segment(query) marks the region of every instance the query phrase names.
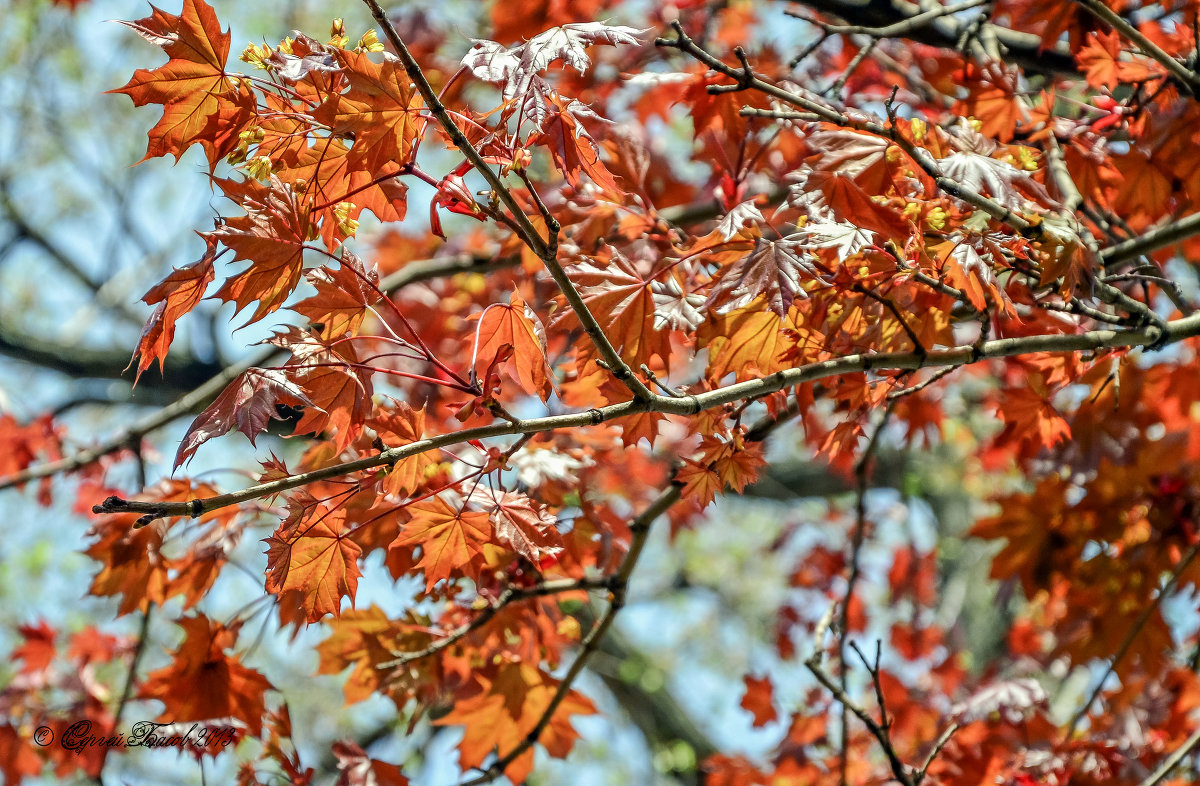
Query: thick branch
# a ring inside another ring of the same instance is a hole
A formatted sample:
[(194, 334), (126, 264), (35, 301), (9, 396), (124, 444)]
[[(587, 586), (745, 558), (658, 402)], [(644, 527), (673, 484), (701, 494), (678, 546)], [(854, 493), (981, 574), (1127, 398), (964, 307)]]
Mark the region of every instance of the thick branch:
[(0, 477), (0, 491), (33, 480), (79, 469), (105, 456), (128, 447), (136, 447), (147, 434), (204, 405), (221, 392), (230, 381), (249, 368), (269, 363), (279, 350), (272, 348), (226, 369), (171, 404), (149, 415), (97, 445), (60, 460), (33, 466), (19, 473), (6, 477)]
[[(994, 26), (998, 42), (1006, 49), (1005, 61), (1021, 66), (1027, 73), (1075, 77), (1079, 76), (1078, 68), (1072, 53), (1064, 47), (1044, 48), (1039, 36)], [(799, 4), (865, 27), (884, 27), (906, 22), (922, 13), (921, 7), (903, 0), (867, 0), (863, 3), (852, 0), (799, 0)], [(965, 26), (952, 17), (941, 17), (928, 24), (918, 26), (904, 33), (906, 39), (955, 51), (963, 37)]]
[(111, 497), (93, 509), (95, 513), (136, 512), (144, 514), (142, 524), (163, 516), (194, 517), (213, 510), (286, 491), (317, 481), (380, 467), (426, 451), (478, 439), (541, 432), (599, 424), (613, 419), (649, 412), (687, 416), (732, 402), (750, 400), (807, 382), (854, 372), (908, 370), (966, 365), (984, 360), (1035, 353), (1077, 352), (1156, 345), (1163, 346), (1200, 334), (1200, 313), (1170, 322), (1163, 328), (1150, 325), (1128, 330), (1101, 329), (1079, 334), (1013, 337), (943, 350), (901, 353), (855, 354), (781, 371), (763, 378), (738, 383), (704, 393), (677, 398), (652, 394), (649, 401), (632, 401), (574, 413), (500, 423), (424, 439), (371, 456), (258, 485), (227, 494), (184, 502), (143, 502)]
[[(93, 349), (81, 346), (55, 343), (21, 332), (0, 318), (0, 354), (70, 376), (77, 379), (121, 379), (129, 361), (129, 352)], [(153, 371), (143, 376), (138, 387), (180, 392), (191, 390), (222, 370), (219, 365), (182, 354), (168, 356), (162, 376)]]

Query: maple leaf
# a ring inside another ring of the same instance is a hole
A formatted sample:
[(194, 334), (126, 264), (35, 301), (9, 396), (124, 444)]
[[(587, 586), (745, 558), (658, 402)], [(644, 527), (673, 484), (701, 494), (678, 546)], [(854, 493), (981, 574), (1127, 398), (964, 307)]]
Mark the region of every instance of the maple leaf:
[[(389, 448), (402, 446), (422, 439), (425, 434), (426, 413), (423, 408), (413, 408), (405, 402), (397, 402), (393, 410), (377, 412), (367, 424), (375, 430), (379, 439)], [(438, 463), (436, 451), (425, 451), (410, 456), (393, 463), (383, 481), (383, 488), (387, 493), (402, 496), (413, 494), (427, 482), (429, 473)]]
[(23, 639), (23, 643), (12, 651), (10, 658), (22, 660), (21, 673), (26, 674), (43, 671), (48, 667), (53, 660), (56, 652), (55, 643), (57, 632), (43, 620), (36, 625), (19, 625), (16, 630)]
[(4, 782), (8, 784), (20, 784), (26, 776), (35, 776), (41, 773), (43, 766), (42, 760), (28, 741), (28, 735), (4, 721), (0, 726), (0, 772), (4, 777)]
[(375, 63), (364, 53), (338, 49), (335, 54), (349, 83), (349, 91), (332, 97), (313, 113), (316, 119), (328, 125), (339, 135), (351, 135), (354, 141), (348, 157), (348, 165), (351, 169), (372, 172), (384, 171), (386, 167), (411, 163), (418, 140), (425, 127), (422, 101), (400, 61), (393, 55), (385, 52), (382, 64)]
[(989, 63), (982, 67), (970, 62), (964, 68), (961, 81), (968, 86), (967, 97), (954, 105), (954, 113), (963, 117), (974, 117), (980, 122), (979, 133), (1002, 142), (1010, 142), (1022, 114), (1022, 106), (1017, 94), (1018, 75), (1014, 69), (1008, 70), (996, 63)]
[(1037, 708), (1046, 706), (1048, 699), (1046, 692), (1036, 680), (1024, 678), (994, 682), (977, 691), (965, 701), (952, 706), (951, 712), (966, 722), (985, 719), (999, 712), (1009, 723), (1017, 723), (1029, 712)]
[(138, 69), (126, 85), (110, 92), (128, 94), (136, 106), (162, 103), (164, 110), (162, 117), (149, 134), (149, 145), (142, 161), (171, 153), (178, 160), (189, 145), (198, 143), (203, 147), (211, 168), (238, 145), (240, 132), (254, 116), (254, 99), (241, 87), (243, 83), (224, 71), (229, 52), (230, 34), (221, 30), (214, 9), (202, 0), (184, 0), (181, 14), (176, 16), (154, 8), (151, 16), (135, 22), (122, 22), (148, 41), (163, 48), (170, 59), (165, 65), (153, 70)]
[(301, 388), (287, 378), (286, 372), (276, 369), (251, 368), (236, 377), (214, 401), (192, 423), (180, 444), (174, 463), (175, 470), (189, 459), (203, 443), (215, 437), (223, 435), (236, 428), (248, 437), (252, 444), (258, 434), (265, 430), (270, 419), (281, 417), (276, 407), (314, 406), (312, 402)]
[(331, 750), (337, 761), (337, 767), (340, 774), (335, 786), (407, 786), (409, 782), (402, 774), (400, 768), (377, 759), (371, 759), (360, 746), (350, 741), (336, 741)]
[[(882, 137), (830, 126), (823, 126), (807, 135), (808, 142), (814, 151), (814, 157), (808, 159), (812, 169), (838, 174), (852, 179), (869, 193), (885, 193), (892, 185), (893, 181), (887, 155), (891, 142)], [(804, 180), (806, 176), (803, 169), (789, 178)]]
[(424, 571), (426, 579), (425, 593), (430, 592), (436, 583), (463, 574), (483, 553), (483, 546), (492, 540), (492, 527), (489, 514), (467, 510), (453, 506), (440, 495), (434, 496), (412, 503), (403, 508), (410, 518), (390, 548), (420, 546), (422, 554), (416, 566)]
[[(89, 593), (99, 596), (122, 595), (118, 610), (121, 615), (148, 608), (150, 604), (161, 604), (174, 595), (189, 595), (189, 606), (195, 602), (194, 595), (203, 573), (214, 579), (220, 567), (215, 552), (206, 560), (197, 560), (198, 552), (211, 545), (200, 542), (197, 549), (181, 560), (169, 560), (162, 555), (162, 547), (169, 525), (161, 519), (146, 527), (134, 528), (134, 514), (108, 514), (98, 519), (88, 533), (98, 539), (84, 553), (104, 565), (93, 580)], [(214, 486), (179, 480), (164, 480), (131, 498), (142, 502), (183, 502), (198, 498), (215, 496), (218, 492)], [(205, 513), (198, 522), (212, 526), (211, 535), (220, 540), (235, 515), (228, 510)], [(193, 576), (191, 586), (184, 573)], [(225, 554), (222, 550), (219, 563), (223, 563)]]
[(1007, 313), (1015, 315), (1015, 308), (1008, 294), (999, 283), (989, 261), (992, 256), (990, 251), (980, 248), (968, 239), (954, 237), (949, 241), (929, 248), (936, 253), (947, 283), (963, 292), (975, 308), (982, 311), (987, 308), (989, 298)]
[[(170, 665), (147, 675), (138, 692), (140, 698), (161, 700), (165, 707), (162, 718), (174, 722), (185, 722), (233, 718), (243, 722), (252, 734), (261, 735), (265, 708), (265, 692), (274, 688), (262, 674), (243, 665), (239, 656), (228, 656), (227, 651), (235, 646), (239, 625), (227, 627), (200, 613), (177, 620), (185, 633), (185, 639), (176, 652)], [(181, 690), (181, 685), (194, 688)]]
[(378, 300), (379, 273), (373, 264), (368, 267), (361, 259), (343, 248), (339, 267), (335, 270), (325, 267), (317, 268), (305, 274), (306, 279), (316, 288), (316, 294), (290, 307), (318, 328), (322, 339), (334, 339), (346, 335), (356, 335), (369, 307)]
[(423, 651), (434, 641), (429, 619), (409, 609), (400, 619), (392, 620), (374, 604), (367, 610), (348, 610), (338, 618), (326, 621), (325, 625), (331, 629), (331, 636), (317, 646), (320, 663), (318, 674), (336, 674), (353, 667), (342, 688), (348, 704), (363, 701), (382, 690), (397, 691), (406, 698), (429, 699), (436, 693), (436, 661), (416, 660), (391, 673), (379, 668), (379, 664), (395, 660), (397, 653)]
[[(461, 725), (465, 727), (463, 740), (460, 744), (460, 765), (465, 768), (481, 766), (486, 757), (496, 749), (503, 755), (517, 746), (532, 730), (556, 693), (558, 682), (534, 667), (524, 663), (512, 663), (503, 665), (494, 678), (476, 677), (478, 692), (455, 701), (451, 712), (435, 720), (436, 725)], [(566, 695), (538, 740), (552, 756), (566, 757), (579, 734), (571, 726), (569, 716), (595, 713), (595, 707), (589, 699), (572, 690)], [(524, 781), (532, 767), (533, 753), (532, 748), (507, 766), (505, 773), (515, 784)]]
[(709, 349), (708, 376), (715, 381), (731, 373), (741, 377), (774, 373), (784, 367), (780, 354), (789, 346), (783, 330), (786, 323), (778, 314), (755, 301), (744, 307), (713, 316), (701, 328), (699, 335), (700, 345)]
[(665, 362), (669, 360), (669, 337), (660, 331), (649, 329), (656, 310), (652, 287), (655, 277), (646, 271), (646, 260), (632, 260), (613, 248), (606, 265), (599, 264), (599, 260), (589, 259), (568, 271), (578, 284), (581, 295), (618, 351), (623, 351), (625, 359), (637, 365), (657, 356)]
[(579, 121), (579, 117), (589, 117), (596, 120), (601, 120), (590, 108), (573, 99), (567, 102), (552, 94), (547, 100), (548, 113), (539, 125), (544, 130), (534, 143), (546, 146), (551, 152), (555, 165), (571, 185), (577, 187), (581, 185), (580, 172), (586, 173), (602, 190), (612, 193), (619, 193), (620, 189), (613, 177), (599, 157), (599, 150), (595, 142)]
[(773, 705), (773, 685), (768, 677), (759, 678), (746, 675), (744, 679), (745, 693), (741, 702), (740, 706), (754, 715), (753, 726), (758, 729), (777, 719), (778, 714)]
[(518, 553), (534, 566), (540, 566), (544, 557), (552, 556), (562, 551), (562, 541), (555, 526), (555, 517), (525, 494), (503, 491), (499, 492), (480, 486), (470, 498), (472, 502), (480, 505), (489, 515), (494, 528), (496, 539)]
[(1060, 441), (1070, 437), (1070, 426), (1047, 399), (1044, 391), (1033, 388), (1016, 388), (1004, 391), (1004, 397), (999, 413), (1008, 426), (1002, 438), (1006, 436), (1014, 436), (1020, 439), (1034, 441), (1047, 448), (1052, 447)]
[(586, 53), (587, 46), (602, 44), (618, 45), (639, 43), (637, 36), (645, 31), (622, 26), (612, 26), (598, 22), (586, 22), (555, 27), (538, 34), (522, 45), (506, 48), (492, 41), (472, 38), (473, 47), (461, 61), (478, 79), (503, 85), (502, 100), (515, 102), (538, 129), (542, 128), (552, 109), (549, 99), (553, 91), (538, 73), (559, 59), (583, 75), (591, 63)]
[(249, 322), (254, 322), (280, 307), (297, 285), (303, 265), (303, 251), (312, 231), (308, 209), (301, 206), (294, 191), (276, 175), (272, 175), (267, 186), (252, 180), (237, 181), (223, 180), (216, 181), (228, 197), (239, 204), (246, 212), (247, 216), (227, 219), (221, 228), (206, 234), (205, 238), (216, 238), (235, 252), (235, 261), (245, 260), (252, 262), (250, 268), (228, 279), (216, 295), (227, 302), (236, 302), (238, 312), (256, 300), (259, 304)]
[(286, 331), (275, 334), (268, 342), (288, 349), (295, 358), (283, 369), (287, 378), (306, 396), (307, 405), (294, 430), (296, 434), (333, 432), (331, 436), (335, 449), (339, 452), (356, 439), (373, 408), (372, 368), (360, 363), (353, 343), (342, 341), (329, 342), (312, 333), (290, 326)]
[(743, 307), (761, 296), (765, 296), (768, 307), (781, 317), (785, 315), (795, 299), (807, 299), (808, 295), (802, 287), (803, 280), (820, 280), (820, 272), (805, 256), (801, 237), (792, 236), (781, 240), (758, 239), (749, 253), (722, 271), (720, 279), (710, 292), (706, 306), (718, 305), (723, 314)]
[(683, 484), (682, 494), (695, 500), (701, 507), (705, 507), (713, 501), (716, 495), (723, 491), (724, 485), (714, 470), (706, 464), (692, 459), (684, 459), (684, 464), (676, 473), (676, 480)]
[(674, 276), (667, 276), (665, 280), (655, 279), (651, 285), (652, 298), (655, 306), (653, 321), (653, 327), (659, 330), (666, 329), (688, 331), (694, 330), (700, 325), (704, 318), (699, 309), (704, 305), (706, 298), (700, 293), (686, 293)]
[(1164, 68), (1158, 63), (1144, 56), (1123, 51), (1121, 36), (1115, 32), (1092, 31), (1088, 34), (1085, 44), (1076, 54), (1076, 59), (1084, 71), (1088, 84), (1097, 89), (1108, 89), (1121, 83), (1139, 83), (1167, 76)]
[(505, 365), (527, 393), (538, 395), (545, 402), (554, 390), (554, 378), (546, 357), (546, 337), (544, 328), (538, 316), (515, 290), (510, 297), (509, 305), (493, 303), (479, 315), (475, 335), (476, 345), (473, 352), (475, 378), (480, 378), (492, 364), (503, 345), (512, 346), (513, 353)]
[(338, 228), (334, 211), (343, 202), (356, 206), (356, 210), (347, 214), (348, 219), (356, 217), (358, 208), (369, 210), (383, 222), (402, 221), (407, 213), (407, 185), (398, 178), (385, 176), (388, 170), (400, 171), (400, 166), (389, 166), (384, 171), (364, 169), (353, 164), (350, 148), (338, 137), (324, 137), (313, 140), (313, 144), (279, 159), (280, 169), (274, 170), (281, 179), (290, 184), (311, 203), (320, 203), (327, 206), (320, 213), (322, 220), (322, 236), (328, 243)]
[(938, 162), (946, 176), (974, 192), (990, 196), (1002, 205), (1012, 210), (1026, 210), (1035, 206), (1031, 198), (1038, 199), (1044, 207), (1054, 204), (1044, 187), (1032, 179), (1031, 174), (1021, 170), (1011, 164), (974, 152), (953, 152)]
[(159, 363), (161, 372), (169, 348), (173, 340), (176, 320), (192, 310), (201, 300), (208, 285), (215, 278), (214, 263), (216, 252), (216, 243), (212, 238), (206, 238), (207, 250), (201, 259), (181, 269), (175, 269), (162, 281), (150, 289), (143, 297), (143, 301), (150, 305), (160, 303), (145, 325), (139, 344), (129, 364), (140, 357), (135, 379), (135, 385), (140, 376), (156, 359)]
[(728, 242), (745, 229), (760, 226), (766, 222), (764, 218), (753, 200), (740, 203), (727, 212), (717, 225), (715, 231), (719, 233), (724, 241)]
[(815, 170), (806, 171), (802, 170), (792, 176), (794, 182), (789, 188), (789, 204), (802, 209), (814, 220), (826, 224), (832, 222), (845, 226), (854, 226), (865, 232), (875, 232), (887, 237), (897, 236), (903, 237), (908, 235), (908, 226), (899, 213), (874, 199), (871, 194), (850, 176), (844, 173)]
[(342, 597), (349, 597), (352, 607), (361, 571), (357, 565), (363, 549), (350, 538), (346, 525), (346, 509), (320, 503), (312, 504), (302, 498), (290, 504), (298, 506), (270, 538), (263, 539), (267, 546), (267, 566), (266, 591), (278, 595), (291, 589), (302, 593), (304, 610), (311, 624), (327, 614), (339, 615)]

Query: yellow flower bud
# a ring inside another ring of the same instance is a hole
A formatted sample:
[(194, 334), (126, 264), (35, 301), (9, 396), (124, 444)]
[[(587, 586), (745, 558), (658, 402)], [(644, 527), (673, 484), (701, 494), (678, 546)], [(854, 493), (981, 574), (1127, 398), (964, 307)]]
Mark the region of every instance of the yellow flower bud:
[(266, 181), (272, 173), (273, 166), (271, 159), (265, 156), (259, 156), (252, 159), (245, 164), (245, 169), (248, 175), (259, 181)]
[(370, 52), (380, 52), (384, 50), (384, 46), (378, 39), (375, 31), (373, 29), (367, 31), (359, 40), (357, 48), (361, 51)]
[(910, 129), (914, 141), (919, 143), (925, 139), (927, 132), (927, 124), (922, 118), (913, 118), (910, 122)]

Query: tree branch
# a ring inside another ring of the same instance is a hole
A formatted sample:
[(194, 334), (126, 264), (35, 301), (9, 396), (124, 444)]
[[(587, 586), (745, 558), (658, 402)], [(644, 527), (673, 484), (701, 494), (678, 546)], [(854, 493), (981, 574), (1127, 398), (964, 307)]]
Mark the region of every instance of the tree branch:
[[(1053, 76), (1079, 77), (1079, 72), (1073, 54), (1064, 47), (1045, 48), (1039, 36), (994, 26), (997, 40), (1006, 50), (1005, 60), (1018, 65), (1028, 72)], [(923, 10), (915, 4), (900, 0), (798, 0), (799, 4), (855, 23), (861, 26), (877, 28), (905, 23), (921, 14)], [(956, 50), (966, 27), (954, 18), (944, 16), (903, 33), (906, 39), (946, 49)]]
[(269, 363), (280, 351), (275, 348), (271, 348), (225, 369), (173, 403), (149, 415), (97, 445), (60, 460), (32, 466), (16, 474), (0, 478), (0, 491), (33, 480), (79, 469), (103, 457), (125, 448), (138, 445), (141, 439), (151, 432), (204, 405), (221, 392), (229, 382), (249, 368)]
[(635, 400), (649, 401), (654, 395), (620, 357), (557, 259), (559, 223), (552, 216), (547, 219), (549, 239), (543, 239), (508, 188), (454, 122), (377, 0), (363, 0), (395, 49), (402, 65), (436, 120), (471, 165), (484, 177), (496, 196), (510, 212), (515, 223), (514, 228), (523, 241), (542, 261), (611, 371), (634, 395)]
[(908, 370), (966, 365), (986, 360), (1035, 353), (1078, 352), (1152, 345), (1160, 347), (1200, 334), (1200, 313), (1169, 322), (1162, 328), (1151, 325), (1126, 330), (1100, 329), (1078, 334), (1011, 337), (943, 350), (849, 355), (781, 371), (768, 376), (681, 398), (652, 394), (648, 402), (631, 401), (573, 413), (505, 422), (424, 439), (370, 456), (221, 495), (184, 502), (155, 502), (131, 501), (113, 496), (93, 508), (94, 513), (142, 512), (141, 525), (164, 516), (197, 517), (206, 512), (296, 488), (315, 481), (337, 477), (390, 464), (425, 451), (478, 439), (534, 433), (591, 425), (646, 412), (689, 416), (728, 403), (759, 397), (803, 383), (854, 372)]

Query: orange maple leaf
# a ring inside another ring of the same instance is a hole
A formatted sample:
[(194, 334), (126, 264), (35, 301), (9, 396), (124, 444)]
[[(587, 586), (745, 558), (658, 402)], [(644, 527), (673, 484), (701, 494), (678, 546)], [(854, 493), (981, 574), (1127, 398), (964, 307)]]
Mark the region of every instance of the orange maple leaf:
[[(606, 262), (590, 260), (569, 270), (571, 278), (576, 281), (584, 300), (603, 328), (616, 349), (622, 352), (622, 356), (635, 366), (649, 362), (652, 356), (658, 356), (666, 364), (670, 357), (669, 332), (651, 328), (656, 309), (652, 287), (654, 277), (648, 269), (652, 263), (642, 260), (633, 261), (613, 248)], [(570, 318), (566, 309), (563, 319)]]
[(427, 594), (440, 579), (450, 580), (453, 575), (461, 575), (473, 563), (479, 562), (484, 546), (492, 540), (492, 527), (488, 514), (453, 507), (440, 496), (436, 495), (407, 505), (404, 510), (411, 518), (403, 527), (400, 533), (388, 550), (404, 547), (421, 546), (422, 554), (415, 567), (423, 570), (426, 578), (426, 590)]
[(251, 368), (234, 379), (218, 397), (195, 419), (182, 440), (175, 459), (175, 470), (187, 461), (204, 442), (236, 428), (254, 443), (255, 437), (265, 429), (270, 419), (280, 417), (277, 411), (279, 404), (294, 407), (313, 403), (299, 387), (289, 380), (284, 372), (278, 369)]
[[(145, 611), (151, 604), (160, 605), (173, 595), (188, 592), (185, 584), (174, 584), (170, 575), (172, 567), (180, 564), (165, 559), (160, 551), (169, 525), (160, 519), (149, 526), (136, 529), (132, 527), (135, 514), (109, 514), (99, 518), (88, 533), (98, 539), (84, 552), (104, 566), (93, 580), (89, 593), (98, 596), (122, 595), (117, 614), (123, 615), (136, 610)], [(175, 502), (216, 495), (217, 489), (205, 484), (194, 485), (184, 480), (166, 480), (136, 496), (133, 500)], [(201, 517), (203, 521), (225, 520), (229, 514), (220, 511)]]
[(551, 152), (555, 165), (571, 185), (577, 188), (582, 185), (581, 172), (586, 173), (591, 180), (604, 191), (611, 193), (620, 193), (620, 189), (609, 171), (599, 156), (599, 148), (580, 122), (578, 117), (597, 116), (586, 105), (574, 100), (568, 101), (559, 96), (551, 94), (547, 99), (552, 108), (542, 125), (543, 131), (533, 142), (544, 146)]
[(361, 365), (354, 344), (347, 342), (327, 342), (310, 333), (292, 327), (285, 332), (277, 333), (269, 342), (291, 350), (295, 358), (285, 368), (287, 378), (303, 391), (307, 400), (303, 415), (295, 427), (296, 434), (319, 434), (332, 431), (331, 437), (336, 451), (341, 451), (357, 438), (372, 410), (373, 381), (371, 368)]
[[(436, 725), (461, 725), (466, 728), (460, 747), (462, 768), (479, 767), (493, 750), (506, 755), (531, 732), (557, 691), (558, 682), (533, 666), (523, 663), (509, 663), (502, 665), (493, 679), (476, 675), (478, 692), (455, 701), (451, 712), (434, 721)], [(573, 690), (567, 693), (538, 740), (553, 757), (566, 757), (578, 736), (568, 716), (595, 713), (595, 707), (589, 699)], [(533, 752), (532, 747), (510, 764), (505, 773), (515, 784), (524, 781), (532, 768)]]
[(1042, 385), (1042, 389), (1016, 388), (1006, 390), (998, 412), (1008, 426), (1001, 438), (1007, 437), (1018, 438), (1023, 441), (1036, 442), (1047, 448), (1052, 447), (1061, 440), (1070, 439), (1070, 428), (1067, 422), (1047, 399), (1047, 393)]
[(546, 336), (540, 318), (515, 290), (510, 297), (510, 305), (492, 304), (479, 316), (475, 333), (474, 370), (477, 378), (485, 379), (488, 370), (504, 345), (510, 345), (514, 351), (505, 366), (527, 393), (538, 395), (545, 402), (554, 390), (553, 375), (546, 358)]
[(139, 344), (132, 357), (139, 361), (134, 383), (156, 359), (162, 372), (165, 358), (173, 339), (176, 321), (195, 307), (203, 297), (208, 284), (215, 280), (214, 263), (216, 252), (216, 241), (206, 237), (207, 250), (201, 259), (181, 269), (175, 269), (162, 281), (149, 290), (143, 297), (144, 302), (151, 305), (160, 303), (145, 325)]
[(266, 590), (277, 595), (289, 590), (297, 590), (303, 594), (303, 607), (311, 624), (326, 614), (339, 615), (342, 597), (349, 597), (352, 605), (361, 573), (358, 563), (362, 548), (350, 538), (347, 530), (345, 509), (318, 503), (306, 505), (287, 519), (271, 537), (265, 539), (268, 560)]
[(316, 288), (316, 294), (296, 304), (290, 308), (308, 319), (325, 339), (331, 340), (347, 335), (356, 335), (369, 307), (379, 299), (376, 288), (380, 275), (373, 264), (368, 268), (358, 257), (347, 250), (343, 249), (339, 268), (333, 269), (323, 266), (305, 274), (306, 279)]
[(318, 674), (337, 674), (349, 667), (353, 668), (342, 689), (348, 704), (362, 701), (387, 688), (404, 690), (408, 696), (432, 696), (437, 688), (431, 681), (438, 662), (429, 658), (414, 661), (393, 672), (381, 670), (378, 664), (395, 660), (398, 652), (424, 651), (434, 640), (428, 619), (409, 609), (401, 619), (391, 620), (378, 606), (372, 605), (369, 609), (348, 611), (339, 618), (324, 623), (332, 630), (331, 635), (317, 646), (320, 663)]
[(42, 771), (43, 762), (31, 744), (27, 740), (28, 734), (6, 723), (0, 723), (0, 771), (5, 783), (20, 784), (25, 776), (36, 776)]
[(336, 56), (350, 85), (349, 91), (331, 98), (313, 113), (316, 119), (328, 125), (339, 135), (352, 135), (354, 141), (348, 156), (348, 167), (371, 172), (385, 171), (387, 167), (410, 163), (418, 140), (425, 126), (422, 101), (399, 60), (387, 57), (382, 64), (373, 63), (366, 54), (345, 50), (336, 50)]
[(149, 134), (149, 145), (142, 161), (171, 153), (178, 160), (185, 150), (194, 143), (202, 144), (212, 168), (238, 145), (240, 132), (254, 115), (254, 101), (250, 93), (242, 88), (243, 82), (237, 81), (225, 72), (230, 40), (229, 32), (222, 33), (214, 9), (202, 0), (184, 0), (181, 14), (176, 16), (154, 8), (151, 16), (135, 22), (122, 22), (148, 41), (162, 47), (170, 59), (165, 65), (153, 70), (138, 69), (126, 85), (108, 92), (128, 94), (136, 106), (161, 103), (165, 113)]
[(251, 263), (250, 268), (228, 279), (215, 296), (229, 302), (235, 302), (237, 313), (256, 300), (259, 304), (249, 322), (255, 322), (280, 307), (297, 286), (303, 266), (304, 247), (312, 231), (308, 208), (301, 205), (293, 189), (274, 174), (267, 185), (253, 181), (215, 180), (228, 198), (238, 203), (247, 212), (246, 216), (227, 219), (221, 228), (205, 235), (217, 239), (235, 252), (235, 261), (247, 260)]
[(676, 480), (683, 484), (683, 495), (695, 500), (702, 508), (711, 503), (717, 494), (723, 492), (724, 485), (713, 470), (705, 464), (691, 459), (684, 459), (684, 465), (676, 472)]
[[(1077, 62), (1084, 70), (1088, 84), (1099, 90), (1111, 89), (1121, 83), (1136, 83), (1148, 81), (1166, 76), (1165, 68), (1154, 61), (1131, 52), (1124, 52), (1121, 36), (1115, 32), (1094, 31), (1088, 34), (1086, 42), (1076, 55)], [(1128, 59), (1121, 59), (1124, 53)]]
[(746, 675), (744, 678), (745, 694), (740, 704), (742, 708), (750, 712), (754, 716), (753, 727), (759, 728), (777, 719), (778, 714), (772, 703), (773, 693), (773, 686), (769, 678), (759, 678)]
[[(413, 408), (405, 402), (397, 402), (391, 411), (380, 411), (366, 424), (374, 430), (381, 441), (389, 448), (402, 446), (423, 439), (425, 432), (426, 411), (422, 409)], [(437, 463), (438, 451), (424, 451), (393, 463), (383, 481), (383, 487), (386, 492), (400, 496), (409, 496), (425, 485), (431, 470)]]
[(148, 674), (138, 694), (141, 699), (159, 699), (166, 706), (161, 719), (171, 722), (181, 722), (233, 718), (244, 722), (252, 735), (261, 735), (266, 691), (274, 687), (261, 673), (243, 665), (239, 656), (225, 653), (236, 644), (238, 625), (227, 627), (200, 614), (178, 620), (185, 633), (185, 639), (175, 654), (171, 665)]
[(562, 540), (555, 526), (555, 517), (526, 494), (503, 491), (497, 492), (480, 485), (472, 496), (472, 501), (481, 505), (489, 514), (494, 527), (496, 539), (501, 543), (507, 545), (535, 566), (539, 566), (544, 558), (558, 553), (562, 547)]

